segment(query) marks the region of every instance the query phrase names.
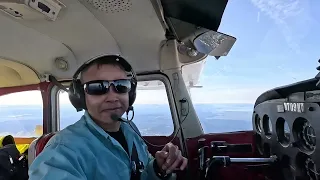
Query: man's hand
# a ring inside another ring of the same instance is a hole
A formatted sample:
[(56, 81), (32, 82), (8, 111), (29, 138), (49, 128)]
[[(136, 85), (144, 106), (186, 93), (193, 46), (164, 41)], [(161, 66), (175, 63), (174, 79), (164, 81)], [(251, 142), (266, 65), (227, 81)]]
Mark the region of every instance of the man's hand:
[(158, 167), (165, 171), (166, 171), (167, 174), (171, 173), (174, 170), (178, 169), (183, 170), (187, 166), (188, 160), (188, 159), (182, 156), (181, 153), (181, 152), (177, 146), (171, 143), (169, 143), (165, 145), (165, 146), (161, 151), (157, 151), (155, 154), (155, 158), (157, 162)]

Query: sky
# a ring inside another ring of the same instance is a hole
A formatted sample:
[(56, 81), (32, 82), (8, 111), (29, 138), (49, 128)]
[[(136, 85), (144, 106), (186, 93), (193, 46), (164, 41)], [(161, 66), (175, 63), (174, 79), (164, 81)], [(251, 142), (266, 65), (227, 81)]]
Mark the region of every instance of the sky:
[[(320, 59), (319, 47), (320, 37), (320, 13), (317, 9), (320, 5), (320, 1), (312, 0), (230, 0), (224, 13), (222, 21), (218, 31), (236, 37), (237, 41), (227, 56), (216, 60), (212, 57), (208, 57), (200, 79), (199, 85), (204, 87), (191, 89), (191, 96), (194, 103), (254, 103), (257, 97), (262, 93), (272, 88), (311, 78), (317, 74), (318, 59)], [(167, 99), (162, 98), (166, 95), (163, 90), (158, 91), (152, 90), (148, 91), (139, 91), (136, 103), (167, 103)], [(25, 94), (12, 96), (0, 97), (0, 104), (8, 104), (13, 98), (19, 100), (20, 104), (36, 104), (41, 103), (41, 97), (39, 92), (33, 92), (26, 96)], [(60, 97), (61, 103), (68, 103), (67, 93)]]
[(200, 83), (204, 88), (191, 90), (192, 98), (194, 102), (207, 102), (254, 103), (257, 97), (262, 93), (269, 89), (307, 79), (312, 78), (317, 74), (318, 59), (320, 59), (319, 47), (320, 39), (320, 13), (317, 9), (320, 5), (320, 1), (308, 0), (230, 0), (225, 11), (219, 31), (233, 36), (238, 39), (228, 55), (217, 60), (211, 57), (207, 58), (207, 61), (200, 79)]

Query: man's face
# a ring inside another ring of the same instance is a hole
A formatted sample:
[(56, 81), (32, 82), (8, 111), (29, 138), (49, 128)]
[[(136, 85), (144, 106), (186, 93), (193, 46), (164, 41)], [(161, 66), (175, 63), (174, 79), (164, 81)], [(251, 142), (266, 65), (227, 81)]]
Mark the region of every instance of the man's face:
[[(85, 98), (88, 112), (97, 122), (95, 123), (102, 124), (109, 124), (117, 122), (110, 118), (112, 114), (117, 114), (120, 118), (128, 108), (129, 104), (129, 98), (128, 93), (123, 93), (121, 94), (117, 93), (113, 85), (112, 85), (107, 93), (102, 95), (90, 95), (85, 92)], [(100, 65), (99, 67), (96, 65), (92, 65), (87, 71), (83, 73), (82, 79), (82, 83), (84, 83), (95, 80), (109, 80), (109, 81), (121, 79), (127, 79), (126, 73), (120, 67), (113, 65), (105, 64), (107, 65)]]

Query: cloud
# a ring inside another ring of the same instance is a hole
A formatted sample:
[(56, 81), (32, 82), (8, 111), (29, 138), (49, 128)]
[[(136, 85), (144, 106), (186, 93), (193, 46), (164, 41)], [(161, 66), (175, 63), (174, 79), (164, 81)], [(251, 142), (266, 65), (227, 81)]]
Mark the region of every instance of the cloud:
[(22, 92), (18, 92), (0, 96), (0, 105), (42, 105), (42, 97), (41, 92), (37, 90), (33, 90), (33, 91)]
[(251, 0), (254, 6), (255, 6), (264, 14), (271, 18), (280, 28), (284, 36), (286, 41), (291, 49), (300, 54), (300, 43), (307, 34), (309, 30), (308, 26), (310, 21), (314, 21), (310, 15), (308, 10), (310, 5), (306, 0)]
[(0, 132), (0, 136), (4, 136), (11, 135), (14, 137), (38, 137), (38, 135), (37, 135), (33, 132), (23, 131), (21, 131), (16, 133), (10, 132)]
[[(204, 88), (194, 88), (190, 90), (193, 103), (254, 103), (257, 97), (262, 93), (271, 88), (266, 86), (252, 87), (252, 85), (248, 86), (239, 84), (234, 85), (230, 85), (230, 82), (225, 84), (216, 84), (208, 86), (204, 85)], [(0, 97), (0, 105), (42, 105), (41, 95), (39, 91), (33, 91), (29, 92), (14, 93)], [(160, 90), (138, 90), (136, 99), (135, 104), (168, 104), (168, 98), (165, 89)], [(68, 93), (60, 93), (59, 100), (60, 104), (71, 104), (68, 97)], [(206, 77), (210, 79), (210, 75)]]
[(167, 94), (165, 90), (165, 89), (161, 90), (143, 90), (137, 91), (137, 95), (136, 99), (135, 104), (168, 104), (168, 99)]
[[(243, 87), (226, 85), (218, 85), (216, 86), (204, 86), (204, 88), (194, 88), (190, 90), (191, 94), (192, 102), (195, 103), (250, 103), (254, 103), (257, 97), (262, 93), (271, 88), (267, 87), (254, 88), (246, 87), (248, 88)], [(168, 104), (168, 98), (165, 89), (161, 90), (138, 90), (136, 99), (135, 104)], [(64, 99), (68, 97), (63, 94), (62, 98), (60, 98), (60, 103), (66, 104), (70, 104), (69, 99)]]
[[(168, 103), (168, 100), (167, 95), (165, 89), (160, 89), (162, 90), (137, 90), (137, 96), (135, 102), (135, 104), (164, 104)], [(61, 92), (59, 102), (60, 100), (60, 104), (70, 104), (69, 98), (67, 93), (62, 93)]]
[(202, 103), (250, 103), (250, 104), (254, 103), (258, 96), (267, 90), (269, 89), (267, 88), (238, 88), (230, 86), (228, 88), (224, 88), (222, 87), (218, 88), (196, 89), (191, 89), (191, 95), (193, 103), (197, 104), (197, 103), (201, 104)]

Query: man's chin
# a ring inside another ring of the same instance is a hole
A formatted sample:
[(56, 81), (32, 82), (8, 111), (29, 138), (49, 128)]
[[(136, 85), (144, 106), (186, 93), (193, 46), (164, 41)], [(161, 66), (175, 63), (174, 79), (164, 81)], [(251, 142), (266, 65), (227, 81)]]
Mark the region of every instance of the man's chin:
[[(111, 117), (112, 114), (114, 114), (118, 115), (118, 113), (103, 112), (99, 112), (101, 113), (95, 115), (95, 116), (90, 115), (93, 120), (97, 123), (102, 125), (103, 124), (114, 124), (118, 122), (118, 121), (113, 120)], [(120, 115), (119, 117), (121, 117)]]
[(120, 113), (102, 113), (101, 116), (100, 115), (102, 121), (106, 123), (110, 123), (119, 122), (117, 121), (112, 119), (113, 114), (114, 115), (117, 115), (118, 117), (122, 117), (118, 115)]
[(100, 116), (100, 118), (95, 121), (98, 126), (99, 126), (104, 130), (108, 132), (115, 132), (119, 130), (120, 121), (116, 121), (111, 119), (110, 116)]
[(112, 110), (108, 111), (110, 110), (106, 111), (102, 111), (101, 114), (102, 117), (107, 118), (107, 117), (111, 118), (112, 115), (116, 115), (120, 117), (121, 117), (123, 113), (122, 114), (120, 109), (116, 109), (118, 110)]

